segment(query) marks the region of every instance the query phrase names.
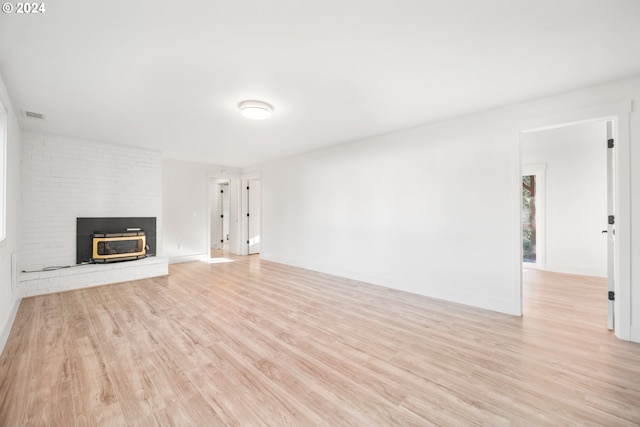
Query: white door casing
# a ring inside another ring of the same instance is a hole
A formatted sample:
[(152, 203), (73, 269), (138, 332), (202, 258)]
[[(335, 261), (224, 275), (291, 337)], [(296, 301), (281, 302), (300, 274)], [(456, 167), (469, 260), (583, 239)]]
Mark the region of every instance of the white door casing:
[(247, 254), (255, 254), (260, 253), (261, 247), (261, 184), (259, 179), (251, 179), (247, 181)]
[(607, 121), (607, 142), (608, 146), (607, 153), (607, 210), (608, 214), (607, 223), (607, 296), (608, 300), (607, 307), (607, 327), (610, 331), (615, 329), (615, 303), (614, 299), (615, 293), (616, 272), (615, 263), (616, 258), (615, 229), (615, 154), (614, 121)]

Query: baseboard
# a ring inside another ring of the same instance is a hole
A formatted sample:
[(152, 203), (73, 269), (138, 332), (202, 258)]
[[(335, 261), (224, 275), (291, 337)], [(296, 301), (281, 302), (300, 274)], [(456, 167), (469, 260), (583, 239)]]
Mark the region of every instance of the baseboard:
[(180, 263), (196, 261), (204, 261), (209, 259), (211, 255), (204, 253), (202, 254), (198, 254), (190, 255), (175, 257), (169, 257), (169, 264), (173, 264)]
[(630, 341), (638, 343), (640, 343), (640, 327), (637, 326), (632, 324), (631, 327), (631, 332)]
[(416, 287), (414, 282), (399, 281), (392, 277), (387, 277), (369, 274), (368, 272), (337, 269), (327, 265), (314, 264), (289, 258), (261, 254), (261, 260), (273, 262), (322, 273), (358, 281), (364, 283), (422, 296), (470, 306), (515, 316), (521, 316), (519, 301), (505, 298), (495, 298), (487, 295), (452, 291), (445, 286), (427, 288), (427, 289)]
[(600, 277), (607, 278), (607, 272), (595, 269), (570, 267), (545, 264), (539, 267), (540, 270), (558, 273), (577, 275), (584, 276)]
[(18, 298), (14, 303), (12, 308), (7, 319), (5, 319), (5, 323), (2, 327), (0, 338), (0, 356), (2, 353), (10, 333), (17, 314), (18, 309), (20, 305), (22, 298)]
[(20, 287), (24, 296), (32, 296), (92, 287), (168, 275), (168, 260), (163, 257), (148, 257), (138, 260), (115, 263), (79, 265), (72, 268), (38, 272), (22, 273), (19, 279)]

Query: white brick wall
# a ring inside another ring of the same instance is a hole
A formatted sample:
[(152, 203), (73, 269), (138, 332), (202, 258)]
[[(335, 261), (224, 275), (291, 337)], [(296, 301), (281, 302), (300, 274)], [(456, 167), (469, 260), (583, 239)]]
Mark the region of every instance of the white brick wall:
[(105, 264), (98, 264), (84, 265), (52, 271), (25, 273), (20, 273), (19, 282), (24, 297), (31, 296), (115, 283), (160, 276), (168, 275), (168, 259), (160, 257), (151, 257), (134, 261)]
[(158, 231), (157, 242), (161, 243), (162, 187), (162, 158), (159, 152), (129, 147), (113, 145), (39, 133), (25, 132), (22, 139), (23, 238), (19, 261), (21, 270), (37, 270), (50, 266), (76, 265), (76, 217), (156, 217)]

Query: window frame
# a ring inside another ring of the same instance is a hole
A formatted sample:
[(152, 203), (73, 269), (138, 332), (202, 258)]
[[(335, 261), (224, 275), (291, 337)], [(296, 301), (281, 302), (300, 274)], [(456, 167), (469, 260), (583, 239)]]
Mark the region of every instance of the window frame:
[(7, 237), (6, 232), (6, 217), (7, 213), (6, 208), (6, 194), (7, 160), (8, 138), (8, 111), (0, 100), (0, 242), (5, 241)]

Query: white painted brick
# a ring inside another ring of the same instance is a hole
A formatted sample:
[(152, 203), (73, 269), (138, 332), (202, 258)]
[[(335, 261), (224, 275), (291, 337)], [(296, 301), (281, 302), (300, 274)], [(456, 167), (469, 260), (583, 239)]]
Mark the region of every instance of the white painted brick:
[(30, 273), (22, 273), (19, 278), (19, 284), (25, 296), (30, 296), (62, 291), (123, 282), (145, 278), (162, 276), (168, 274), (168, 258), (154, 257), (135, 261), (102, 265), (85, 265), (68, 269), (44, 272)]
[[(129, 147), (117, 146), (38, 133), (24, 132), (22, 140), (22, 158), (23, 236), (20, 263), (20, 270), (35, 270), (54, 265), (75, 265), (75, 231), (77, 217), (120, 216), (155, 216), (160, 224), (162, 208), (162, 160), (159, 152)], [(70, 272), (72, 268), (59, 273), (43, 272), (46, 276), (25, 291), (29, 296), (36, 289), (50, 290), (84, 286), (88, 283), (102, 283), (101, 275), (91, 279), (83, 273), (83, 279)], [(55, 277), (64, 277), (65, 281), (55, 281)], [(125, 269), (121, 266), (112, 269)], [(102, 270), (99, 275), (109, 270)]]

